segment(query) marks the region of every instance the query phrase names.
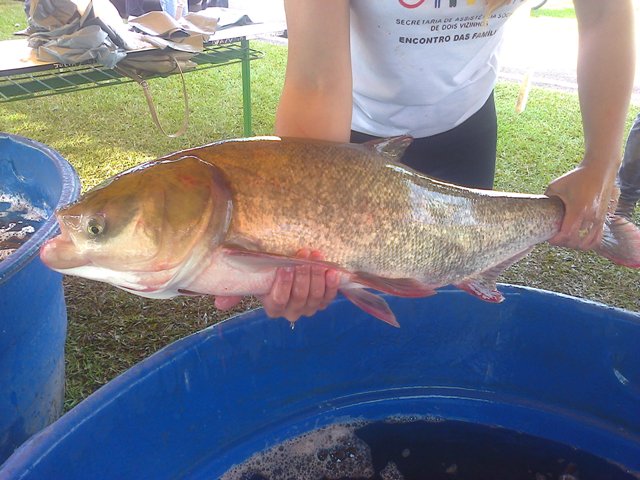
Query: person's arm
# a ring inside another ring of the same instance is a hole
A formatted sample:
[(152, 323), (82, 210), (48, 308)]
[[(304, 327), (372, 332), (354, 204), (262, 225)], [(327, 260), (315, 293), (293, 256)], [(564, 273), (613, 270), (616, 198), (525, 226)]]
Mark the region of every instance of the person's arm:
[[(352, 102), (352, 87), (350, 45), (349, 0), (332, 0), (330, 7), (324, 0), (285, 0), (288, 34), (288, 58), (284, 86), (276, 116), (275, 134), (282, 136), (348, 142), (350, 137)], [(267, 314), (272, 317), (283, 317), (295, 322), (301, 315), (309, 316), (326, 307), (336, 296), (340, 277), (337, 272), (318, 267), (302, 266), (295, 269), (279, 269), (271, 292), (261, 299)], [(322, 259), (321, 252), (303, 250), (299, 256)]]
[[(276, 116), (275, 133), (280, 136), (348, 142), (350, 137), (352, 101), (352, 88), (350, 46), (349, 0), (333, 0), (329, 6), (324, 0), (285, 0), (288, 34), (288, 59), (284, 86)], [(300, 266), (295, 268), (279, 268), (271, 292), (260, 298), (266, 313), (271, 317), (283, 317), (294, 323), (302, 315), (309, 316), (326, 307), (336, 296), (340, 279), (337, 272), (321, 267)], [(216, 297), (215, 302), (216, 307), (226, 310), (240, 303), (241, 297)], [(302, 258), (322, 259), (322, 254), (303, 249), (297, 255)]]
[(561, 230), (550, 242), (572, 248), (589, 249), (595, 247), (600, 240), (604, 221), (620, 161), (625, 122), (633, 83), (634, 63), (633, 7), (631, 0), (574, 0), (579, 32), (578, 83), (584, 133), (585, 149), (584, 158), (579, 166), (551, 183), (546, 193), (560, 197), (567, 207)]
[(348, 142), (350, 135), (352, 104), (352, 87), (350, 45), (349, 0), (332, 0), (330, 4), (323, 0), (285, 0), (288, 34), (288, 59), (284, 86), (276, 116), (275, 134), (280, 136), (308, 138)]

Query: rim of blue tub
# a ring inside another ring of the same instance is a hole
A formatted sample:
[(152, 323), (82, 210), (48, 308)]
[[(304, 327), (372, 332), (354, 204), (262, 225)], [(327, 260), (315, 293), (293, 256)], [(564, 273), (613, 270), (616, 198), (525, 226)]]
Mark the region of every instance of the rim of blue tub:
[[(36, 464), (69, 435), (73, 435), (76, 426), (81, 425), (108, 407), (149, 376), (157, 369), (167, 368), (172, 358), (180, 358), (217, 335), (217, 331), (224, 326), (234, 328), (242, 321), (246, 328), (258, 323), (272, 320), (263, 318), (260, 308), (236, 314), (224, 320), (178, 340), (159, 350), (119, 375), (101, 387), (65, 414), (57, 421), (34, 436), (22, 445), (0, 468), (0, 478), (3, 472), (14, 474), (28, 470), (31, 463)], [(564, 302), (573, 301), (578, 309), (595, 309), (603, 313), (609, 312), (616, 321), (640, 327), (640, 313), (609, 306), (601, 303), (564, 294), (530, 287), (506, 284), (499, 284), (500, 290), (508, 297), (524, 294), (537, 296), (550, 301)], [(589, 413), (581, 411), (571, 414), (577, 418), (589, 419)], [(561, 408), (549, 407), (549, 411), (562, 412)], [(587, 423), (597, 425), (601, 422), (590, 419)], [(602, 423), (598, 427), (607, 429), (612, 427)], [(441, 291), (455, 290), (450, 287), (444, 287)], [(531, 405), (540, 407), (535, 401)], [(345, 301), (341, 299), (336, 302)]]
[[(19, 135), (0, 132), (0, 142), (10, 141), (41, 152), (50, 159), (60, 176), (61, 182), (61, 191), (57, 204), (53, 207), (54, 211), (72, 202), (78, 197), (81, 187), (80, 180), (73, 166), (54, 149), (42, 143)], [(0, 264), (0, 284), (5, 282), (33, 259), (37, 255), (42, 244), (59, 232), (59, 227), (55, 216), (52, 211), (51, 214), (29, 239), (4, 260)]]

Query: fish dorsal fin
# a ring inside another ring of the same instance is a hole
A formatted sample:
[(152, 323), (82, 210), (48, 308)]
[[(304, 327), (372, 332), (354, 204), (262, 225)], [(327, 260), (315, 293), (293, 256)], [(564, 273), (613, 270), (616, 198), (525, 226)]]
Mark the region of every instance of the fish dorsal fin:
[(504, 299), (501, 293), (497, 290), (496, 283), (499, 276), (509, 267), (527, 255), (532, 249), (532, 247), (526, 249), (503, 262), (473, 276), (468, 278), (457, 284), (455, 286), (485, 301), (493, 303), (501, 303)]
[(372, 140), (364, 143), (364, 145), (382, 155), (388, 159), (395, 161), (399, 160), (413, 140), (413, 137), (406, 135), (398, 136)]

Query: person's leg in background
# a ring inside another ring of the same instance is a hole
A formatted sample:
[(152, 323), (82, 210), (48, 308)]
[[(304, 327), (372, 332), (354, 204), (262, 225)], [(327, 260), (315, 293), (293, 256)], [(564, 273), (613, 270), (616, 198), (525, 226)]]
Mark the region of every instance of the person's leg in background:
[(30, 12), (31, 0), (24, 0), (23, 7), (26, 17), (27, 21), (27, 25), (24, 29), (17, 31), (16, 31), (12, 34), (19, 36), (29, 36), (32, 32), (33, 34), (33, 28), (30, 28), (29, 17), (30, 19)]

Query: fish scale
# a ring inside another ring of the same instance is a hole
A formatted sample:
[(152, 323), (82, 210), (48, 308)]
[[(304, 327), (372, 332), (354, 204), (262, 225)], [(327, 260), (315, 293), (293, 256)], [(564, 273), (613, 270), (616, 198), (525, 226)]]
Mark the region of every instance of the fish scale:
[[(302, 246), (322, 251), (327, 261), (343, 265), (347, 270), (372, 272), (385, 277), (408, 277), (426, 279), (437, 274), (436, 283), (452, 275), (456, 278), (478, 272), (508, 258), (536, 243), (548, 239), (557, 231), (564, 212), (560, 200), (537, 196), (516, 198), (456, 187), (438, 182), (406, 168), (389, 168), (389, 160), (367, 146), (353, 145), (345, 146), (294, 140), (279, 142), (266, 140), (255, 146), (252, 156), (245, 156), (246, 142), (225, 142), (215, 149), (205, 147), (190, 152), (221, 169), (233, 187), (234, 217), (227, 236), (232, 240), (237, 237), (252, 239), (258, 248), (280, 255), (294, 255)], [(168, 158), (180, 158), (181, 152)]]

